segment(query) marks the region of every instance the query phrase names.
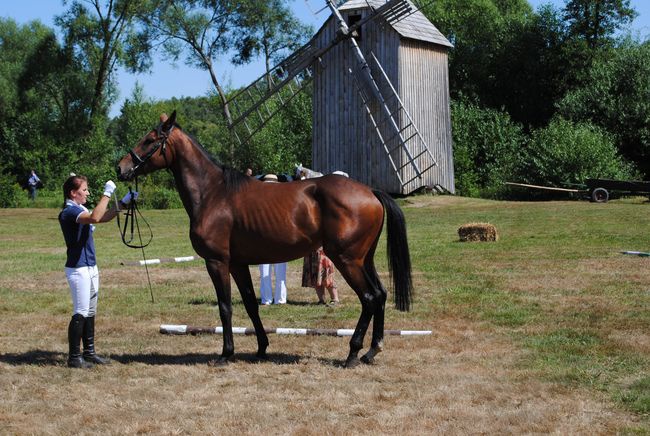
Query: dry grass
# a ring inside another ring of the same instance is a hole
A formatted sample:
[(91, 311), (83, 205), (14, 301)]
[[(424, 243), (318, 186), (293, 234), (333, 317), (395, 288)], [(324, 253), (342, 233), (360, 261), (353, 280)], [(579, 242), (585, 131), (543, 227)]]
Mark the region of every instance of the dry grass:
[[(405, 209), (410, 222), (416, 292), (413, 312), (407, 315), (388, 309), (386, 328), (433, 330), (430, 337), (388, 337), (376, 365), (346, 370), (341, 367), (348, 350), (348, 338), (270, 335), (269, 360), (255, 361), (255, 337), (235, 336), (236, 358), (223, 368), (209, 364), (221, 348), (221, 336), (171, 336), (158, 334), (159, 324), (216, 325), (217, 319), (213, 288), (200, 262), (150, 268), (157, 302), (151, 305), (142, 268), (118, 266), (125, 254), (137, 259), (138, 254), (127, 252), (105, 239), (100, 241), (102, 294), (97, 322), (97, 350), (113, 359), (113, 365), (84, 371), (65, 368), (67, 345), (65, 330), (69, 317), (68, 289), (61, 267), (60, 234), (45, 242), (32, 240), (32, 231), (11, 223), (0, 234), (0, 241), (22, 247), (16, 240), (27, 239), (44, 258), (44, 268), (33, 268), (8, 252), (0, 256), (0, 434), (6, 434), (411, 434), (609, 434), (650, 431), (647, 418), (617, 404), (606, 386), (558, 381), (537, 365), (545, 355), (525, 342), (561, 328), (590, 328), (614, 356), (646, 356), (646, 363), (635, 366), (646, 370), (650, 343), (647, 321), (634, 316), (633, 310), (644, 310), (650, 274), (646, 260), (599, 253), (597, 257), (555, 253), (569, 243), (541, 242), (542, 246), (530, 242), (521, 217), (509, 221), (508, 212), (533, 204), (500, 204), (445, 197), (417, 197)], [(314, 292), (290, 285), (299, 282), (300, 262), (289, 264), (289, 306), (261, 308), (265, 327), (353, 328), (360, 310), (356, 297), (348, 287), (339, 283), (343, 305), (335, 309), (314, 306)], [(476, 215), (509, 230), (499, 244), (457, 244), (454, 229)], [(508, 325), (492, 312), (502, 313), (511, 303), (525, 313), (523, 321)], [(153, 248), (150, 257), (190, 254), (184, 238), (178, 247)], [(0, 210), (0, 218), (28, 222), (35, 212)], [(616, 385), (633, 385), (640, 377), (634, 372), (611, 374)], [(242, 304), (235, 298), (234, 326), (250, 326)], [(440, 222), (434, 229), (424, 217), (433, 215)], [(157, 224), (152, 210), (153, 227), (160, 232), (165, 213)], [(505, 210), (506, 215), (490, 216), (492, 209)]]
[[(568, 389), (537, 381), (515, 368), (519, 352), (511, 342), (475, 324), (453, 319), (440, 319), (428, 325), (436, 334), (425, 338), (389, 338), (379, 364), (345, 371), (339, 366), (348, 349), (344, 338), (273, 337), (269, 362), (257, 363), (252, 358), (256, 345), (253, 337), (236, 337), (239, 352), (235, 362), (222, 369), (208, 365), (221, 339), (208, 336), (169, 337), (155, 334), (156, 326), (133, 322), (126, 332), (104, 319), (102, 349), (115, 360), (114, 365), (81, 372), (65, 368), (65, 345), (60, 326), (66, 322), (63, 317), (57, 322), (31, 326), (20, 334), (3, 336), (4, 349), (0, 387), (5, 394), (0, 402), (0, 424), (10, 434), (63, 434), (79, 428), (89, 433), (118, 434), (128, 433), (179, 434), (189, 433), (280, 434), (423, 434), (440, 433), (469, 434), (536, 433), (605, 434), (635, 423), (636, 417), (616, 409), (603, 397), (581, 389)], [(138, 346), (130, 345), (130, 337), (136, 337)]]

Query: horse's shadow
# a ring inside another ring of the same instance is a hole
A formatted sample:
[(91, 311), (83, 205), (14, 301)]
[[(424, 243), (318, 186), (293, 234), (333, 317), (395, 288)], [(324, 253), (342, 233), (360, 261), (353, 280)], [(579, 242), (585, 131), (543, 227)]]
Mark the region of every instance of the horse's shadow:
[[(106, 357), (121, 364), (142, 363), (148, 365), (215, 365), (217, 354), (192, 353), (181, 355), (174, 355), (153, 353), (151, 354), (112, 354)], [(23, 353), (6, 353), (0, 354), (0, 362), (15, 366), (29, 365), (34, 366), (65, 366), (67, 361), (67, 353), (44, 350), (31, 350)], [(260, 359), (253, 353), (236, 353), (229, 361), (233, 363), (238, 362), (244, 362), (252, 364), (261, 363), (270, 363), (278, 365), (292, 365), (298, 363), (304, 356), (282, 353), (269, 353), (265, 359)], [(343, 360), (318, 358), (319, 362), (324, 365), (335, 366), (343, 366)]]
[[(218, 301), (215, 299), (210, 299), (199, 297), (200, 298), (195, 298), (188, 301), (188, 305), (201, 305), (218, 306)], [(315, 301), (314, 302), (310, 302), (294, 300), (287, 300), (287, 306), (319, 306), (319, 303)], [(243, 306), (243, 302), (240, 300), (235, 300), (232, 302), (232, 306)]]

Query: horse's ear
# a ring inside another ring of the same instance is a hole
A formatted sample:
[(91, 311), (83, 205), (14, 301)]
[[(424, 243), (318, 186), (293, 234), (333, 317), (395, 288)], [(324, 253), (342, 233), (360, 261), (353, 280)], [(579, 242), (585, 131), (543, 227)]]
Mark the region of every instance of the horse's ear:
[(166, 132), (170, 132), (171, 128), (174, 126), (176, 117), (176, 111), (174, 110), (169, 118), (165, 114), (165, 119), (163, 120), (161, 114), (161, 121), (163, 124), (161, 128), (162, 131)]

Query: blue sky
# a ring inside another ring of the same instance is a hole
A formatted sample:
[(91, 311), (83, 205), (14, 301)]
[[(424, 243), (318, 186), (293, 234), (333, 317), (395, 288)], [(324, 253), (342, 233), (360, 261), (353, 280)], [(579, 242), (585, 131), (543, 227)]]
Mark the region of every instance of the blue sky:
[[(120, 69), (117, 79), (120, 92), (118, 100), (111, 109), (111, 115), (117, 115), (124, 99), (130, 96), (136, 83), (140, 83), (143, 87), (146, 96), (155, 99), (165, 99), (173, 97), (193, 97), (206, 95), (212, 87), (209, 75), (204, 71), (187, 67), (181, 62), (176, 66), (164, 61), (157, 61), (149, 74), (132, 75)], [(37, 19), (50, 27), (54, 27), (53, 20), (56, 15), (60, 15), (65, 9), (61, 0), (1, 0), (0, 15), (5, 18), (9, 17), (22, 24)], [(263, 73), (263, 65), (259, 62), (241, 67), (234, 67), (230, 65), (219, 69), (218, 76), (222, 84), (236, 87), (248, 84)], [(295, 14), (305, 23), (311, 24), (317, 30), (330, 13), (324, 10), (317, 15), (314, 13), (326, 5), (324, 0), (293, 0), (291, 4)], [(643, 37), (650, 37), (650, 0), (632, 0), (631, 3), (640, 15), (632, 25), (633, 30)], [(560, 8), (564, 4), (564, 0), (528, 0), (535, 9), (542, 3), (552, 3)]]

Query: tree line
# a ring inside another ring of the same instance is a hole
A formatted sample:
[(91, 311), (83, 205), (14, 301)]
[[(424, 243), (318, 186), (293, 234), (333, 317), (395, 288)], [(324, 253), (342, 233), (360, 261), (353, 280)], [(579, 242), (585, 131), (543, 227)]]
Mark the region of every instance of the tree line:
[[(262, 58), (266, 71), (312, 36), (314, 30), (300, 23), (284, 0), (66, 0), (66, 11), (55, 19), (56, 30), (36, 21), (21, 26), (11, 19), (0, 19), (0, 145), (4, 159), (0, 164), (0, 206), (19, 204), (20, 186), (32, 167), (42, 176), (46, 190), (57, 191), (69, 172), (83, 173), (97, 183), (114, 176), (114, 161), (150, 129), (160, 113), (177, 109), (182, 127), (193, 135), (220, 161), (241, 169), (250, 166), (257, 172), (289, 172), (298, 161), (309, 166), (311, 150), (311, 94), (305, 91), (246, 146), (234, 142), (227, 128), (232, 116), (227, 101), (232, 90), (217, 79), (229, 67)], [(462, 195), (500, 198), (514, 194), (505, 188), (504, 180), (557, 185), (582, 182), (587, 177), (620, 178), (646, 178), (650, 173), (650, 106), (650, 43), (647, 38), (623, 32), (637, 15), (628, 0), (567, 0), (560, 9), (548, 4), (534, 10), (526, 0), (436, 0), (422, 11), (455, 46), (449, 53), (450, 92), (452, 99), (452, 128), (457, 191)], [(214, 86), (205, 97), (163, 100), (146, 97), (139, 87), (125, 100), (117, 117), (110, 118), (107, 111), (117, 96), (116, 66), (134, 72), (150, 71), (154, 57), (186, 64), (204, 71)], [(147, 180), (152, 206), (163, 207), (174, 204), (173, 182), (163, 172)]]

